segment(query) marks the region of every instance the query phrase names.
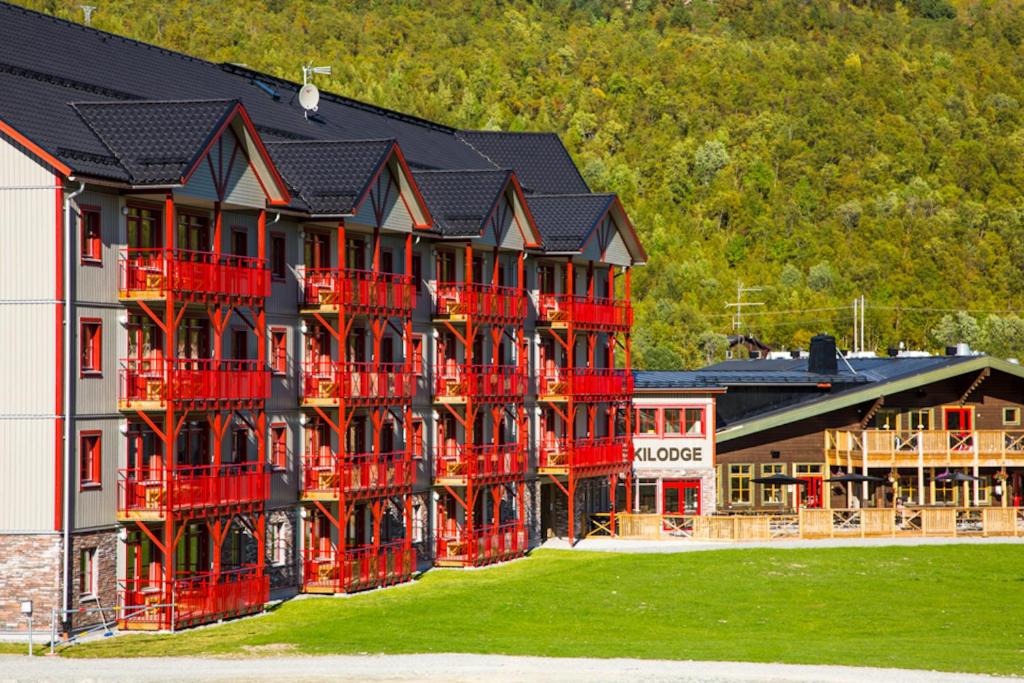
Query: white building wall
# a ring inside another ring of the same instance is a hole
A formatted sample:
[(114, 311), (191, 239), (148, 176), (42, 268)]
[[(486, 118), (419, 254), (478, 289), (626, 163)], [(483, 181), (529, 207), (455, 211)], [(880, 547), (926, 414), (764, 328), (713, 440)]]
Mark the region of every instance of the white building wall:
[(53, 531), (57, 448), (56, 340), (60, 327), (56, 301), (58, 193), (53, 172), (22, 146), (0, 133), (0, 319), (0, 405), (0, 531)]

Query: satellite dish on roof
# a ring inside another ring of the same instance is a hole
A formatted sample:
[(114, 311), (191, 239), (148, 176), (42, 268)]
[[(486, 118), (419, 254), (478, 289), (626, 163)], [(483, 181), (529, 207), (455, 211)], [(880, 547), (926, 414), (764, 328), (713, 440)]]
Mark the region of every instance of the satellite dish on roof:
[(311, 83), (306, 83), (300, 90), (298, 96), (299, 102), (303, 109), (307, 111), (317, 112), (320, 95), (316, 86)]

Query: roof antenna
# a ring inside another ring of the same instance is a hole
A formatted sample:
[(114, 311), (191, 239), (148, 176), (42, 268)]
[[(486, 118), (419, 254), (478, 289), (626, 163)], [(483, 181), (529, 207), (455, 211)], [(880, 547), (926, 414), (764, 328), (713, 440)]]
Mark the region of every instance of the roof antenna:
[(305, 65), (302, 67), (303, 77), (303, 85), (298, 94), (299, 102), (304, 110), (304, 117), (308, 120), (310, 111), (315, 112), (318, 110), (318, 105), (320, 97), (319, 91), (315, 85), (309, 82), (311, 75), (316, 74), (331, 75), (332, 71), (332, 66), (319, 66)]
[(82, 10), (84, 14), (84, 24), (87, 26), (91, 26), (91, 20), (93, 12), (98, 8), (96, 6), (88, 5), (78, 5)]

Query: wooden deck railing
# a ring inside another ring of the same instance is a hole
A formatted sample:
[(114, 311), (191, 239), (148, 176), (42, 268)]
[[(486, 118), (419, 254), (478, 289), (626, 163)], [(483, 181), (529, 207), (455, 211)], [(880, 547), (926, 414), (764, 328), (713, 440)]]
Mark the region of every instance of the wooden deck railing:
[(825, 430), (825, 454), (830, 465), (861, 467), (866, 459), (869, 467), (913, 466), (987, 466), (1024, 465), (1024, 430), (984, 430), (962, 431), (932, 430), (911, 431), (899, 430)]

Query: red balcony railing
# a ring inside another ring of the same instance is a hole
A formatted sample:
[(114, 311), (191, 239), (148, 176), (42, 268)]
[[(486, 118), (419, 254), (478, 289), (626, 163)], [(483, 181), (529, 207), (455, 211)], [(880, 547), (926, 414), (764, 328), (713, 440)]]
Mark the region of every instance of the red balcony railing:
[(440, 362), (435, 380), (435, 396), (439, 399), (522, 401), (527, 390), (527, 376), (522, 368), (512, 365), (459, 364), (451, 360)]
[(416, 304), (415, 285), (411, 276), (352, 269), (307, 268), (303, 275), (303, 304), (307, 306), (333, 305), (342, 307), (350, 313), (381, 314), (396, 316), (410, 315)]
[(305, 550), (303, 567), (304, 583), (307, 591), (340, 593), (349, 592), (397, 584), (410, 580), (416, 568), (415, 550), (404, 541), (383, 544), (376, 547), (369, 545), (340, 552), (333, 548)]
[(261, 611), (269, 598), (269, 580), (256, 565), (218, 572), (198, 573), (175, 579), (169, 583), (161, 579), (135, 578), (121, 581), (120, 592), (121, 612), (120, 625), (124, 628), (176, 628), (211, 622)]
[(306, 400), (314, 400), (380, 402), (410, 400), (416, 393), (416, 375), (409, 366), (401, 363), (344, 363), (327, 360), (303, 363), (303, 395)]
[(124, 403), (144, 402), (251, 401), (264, 400), (269, 397), (270, 372), (257, 361), (245, 360), (223, 360), (203, 359), (155, 358), (151, 359), (125, 359), (121, 361), (120, 380), (120, 400)]
[(380, 454), (338, 455), (329, 452), (307, 455), (304, 460), (304, 493), (336, 499), (342, 493), (349, 495), (367, 495), (375, 493), (385, 493), (401, 488), (410, 487), (415, 481), (415, 461), (402, 450)]
[(270, 276), (266, 260), (262, 259), (209, 252), (159, 248), (126, 248), (121, 253), (119, 286), (121, 298), (166, 298), (169, 293), (192, 299), (223, 298), (240, 299), (266, 298), (270, 291)]
[(527, 312), (527, 298), (520, 288), (494, 286), (487, 284), (456, 282), (439, 282), (437, 286), (436, 311), (438, 315), (475, 316), (485, 320), (514, 323), (525, 319)]
[(453, 443), (443, 445), (438, 449), (435, 459), (438, 478), (489, 478), (522, 475), (526, 470), (527, 464), (525, 451), (519, 443), (471, 445)]
[(241, 506), (261, 503), (269, 497), (269, 472), (260, 472), (256, 462), (224, 465), (180, 466), (174, 468), (169, 479), (163, 468), (135, 468), (119, 470), (118, 489), (118, 510), (122, 515), (141, 514), (158, 515), (170, 508), (178, 512), (225, 506)]
[(470, 530), (456, 529), (451, 524), (437, 536), (437, 557), (439, 561), (457, 562), (467, 566), (479, 566), (509, 560), (522, 555), (528, 550), (527, 536), (522, 523), (518, 521), (497, 525), (486, 526)]
[(630, 464), (626, 436), (613, 436), (611, 437), (584, 438), (573, 441), (563, 438), (549, 438), (542, 442), (539, 464), (541, 468), (591, 468), (616, 466)]
[(555, 323), (572, 323), (577, 326), (589, 329), (613, 331), (628, 331), (633, 325), (633, 313), (630, 303), (624, 300), (597, 298), (592, 299), (585, 296), (561, 294), (541, 294), (539, 300), (538, 320)]
[(542, 396), (570, 396), (577, 400), (614, 400), (627, 398), (633, 394), (633, 374), (625, 370), (611, 369), (577, 368), (569, 369), (549, 366), (541, 370), (538, 377), (538, 393)]

